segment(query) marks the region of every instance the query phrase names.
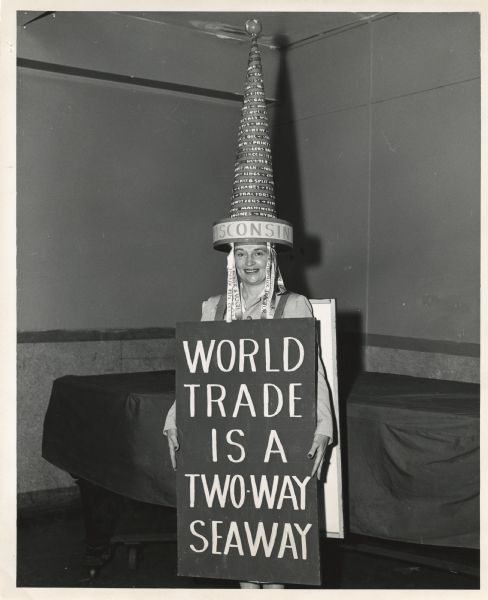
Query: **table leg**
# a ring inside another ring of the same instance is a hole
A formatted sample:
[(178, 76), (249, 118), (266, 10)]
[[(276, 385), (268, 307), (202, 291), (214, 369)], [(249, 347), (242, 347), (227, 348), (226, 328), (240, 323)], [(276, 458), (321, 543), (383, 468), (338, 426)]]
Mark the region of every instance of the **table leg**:
[(90, 574), (95, 575), (97, 569), (101, 568), (111, 558), (112, 552), (111, 539), (115, 531), (120, 514), (121, 500), (120, 496), (87, 481), (79, 477), (76, 481), (80, 489), (86, 537), (86, 549), (84, 561), (84, 565), (90, 569)]

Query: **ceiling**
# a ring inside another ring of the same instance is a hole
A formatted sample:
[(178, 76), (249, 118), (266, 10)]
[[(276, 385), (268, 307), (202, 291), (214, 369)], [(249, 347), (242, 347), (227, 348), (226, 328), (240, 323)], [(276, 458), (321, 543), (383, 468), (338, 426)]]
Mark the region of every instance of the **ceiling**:
[[(248, 38), (244, 31), (246, 19), (258, 18), (261, 22), (263, 28), (259, 43), (272, 47), (284, 47), (338, 30), (342, 30), (375, 18), (382, 13), (368, 13), (346, 12), (342, 13), (324, 12), (255, 12), (251, 13), (237, 12), (152, 12), (133, 11), (120, 13), (130, 18), (140, 19), (192, 29), (209, 35), (240, 40)], [(19, 11), (19, 25), (24, 25), (32, 20), (52, 16), (53, 13)]]
[(313, 13), (299, 12), (255, 12), (251, 13), (239, 12), (126, 12), (133, 17), (195, 29), (213, 35), (237, 39), (248, 39), (245, 30), (245, 22), (249, 19), (256, 18), (260, 20), (263, 28), (260, 43), (271, 46), (281, 47), (297, 43), (309, 38), (339, 29), (345, 28), (376, 16), (378, 13), (333, 13), (317, 12)]

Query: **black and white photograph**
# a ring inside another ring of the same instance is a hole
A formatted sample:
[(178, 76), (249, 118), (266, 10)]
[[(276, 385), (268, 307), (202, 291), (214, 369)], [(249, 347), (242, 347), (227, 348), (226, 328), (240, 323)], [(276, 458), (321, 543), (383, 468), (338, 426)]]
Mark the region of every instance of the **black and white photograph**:
[(172, 2), (26, 3), (7, 1), (2, 4), (4, 90), (2, 96), (2, 178), (2, 263), (6, 302), (0, 336), (6, 341), (1, 453), (7, 455), (2, 501), (4, 583), (2, 597), (63, 590), (66, 596), (104, 590), (114, 593), (185, 590), (194, 597), (245, 589), (335, 593), (349, 590), (480, 591), (480, 366), (482, 130), (481, 55), (485, 14), (480, 5), (465, 3), (397, 4), (338, 3), (230, 2), (226, 4)]

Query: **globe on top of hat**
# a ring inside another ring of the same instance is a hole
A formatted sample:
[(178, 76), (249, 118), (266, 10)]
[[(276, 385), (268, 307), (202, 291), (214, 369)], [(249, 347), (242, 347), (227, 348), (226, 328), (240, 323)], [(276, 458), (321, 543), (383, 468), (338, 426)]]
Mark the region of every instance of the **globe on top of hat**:
[(262, 29), (261, 23), (256, 19), (251, 19), (253, 20), (248, 20), (245, 25), (246, 29), (247, 32), (253, 37), (257, 37), (261, 33)]

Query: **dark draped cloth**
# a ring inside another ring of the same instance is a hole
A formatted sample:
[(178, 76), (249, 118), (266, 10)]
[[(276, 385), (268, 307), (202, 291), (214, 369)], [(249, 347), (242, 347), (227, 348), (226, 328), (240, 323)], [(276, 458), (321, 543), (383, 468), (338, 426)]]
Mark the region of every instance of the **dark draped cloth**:
[[(479, 385), (370, 373), (361, 373), (340, 410), (346, 425), (342, 433), (343, 463), (347, 465), (346, 496), (349, 504), (345, 508), (349, 531), (359, 534), (408, 542), (479, 548)], [(90, 376), (66, 376), (55, 380), (45, 420), (42, 452), (46, 460), (78, 477), (118, 494), (140, 501), (172, 507), (176, 505), (175, 474), (171, 467), (166, 439), (162, 433), (166, 414), (174, 398), (174, 373), (170, 371)]]

